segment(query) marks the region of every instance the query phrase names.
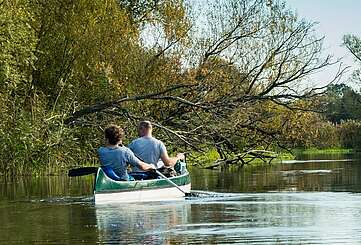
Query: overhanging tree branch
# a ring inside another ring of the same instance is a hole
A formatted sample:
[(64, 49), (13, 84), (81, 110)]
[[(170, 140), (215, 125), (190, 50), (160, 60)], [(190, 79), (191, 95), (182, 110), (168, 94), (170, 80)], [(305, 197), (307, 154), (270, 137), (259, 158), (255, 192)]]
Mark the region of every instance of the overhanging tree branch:
[[(86, 107), (75, 112), (69, 117), (64, 120), (65, 125), (66, 124), (70, 124), (76, 119), (86, 115), (95, 113), (110, 108), (115, 107), (124, 102), (131, 101), (139, 101), (149, 99), (162, 99), (161, 95), (183, 88), (190, 88), (196, 86), (194, 85), (183, 85), (185, 84), (181, 85), (174, 86), (163, 91), (154, 93), (134, 96), (128, 97), (130, 96), (126, 96), (121, 98), (117, 100), (101, 103)], [(175, 97), (173, 98), (170, 96), (164, 96), (164, 98), (173, 99), (179, 101), (183, 103), (190, 103), (191, 105), (194, 104), (183, 99)]]

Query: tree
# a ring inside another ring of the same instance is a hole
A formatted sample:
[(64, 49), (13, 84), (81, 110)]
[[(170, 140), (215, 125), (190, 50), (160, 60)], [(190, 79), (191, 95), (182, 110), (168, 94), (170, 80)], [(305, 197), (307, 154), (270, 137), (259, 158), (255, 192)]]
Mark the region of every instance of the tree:
[[(343, 37), (343, 42), (346, 47), (350, 52), (353, 56), (357, 62), (361, 62), (361, 42), (360, 38), (354, 35), (348, 34)], [(354, 71), (353, 76), (354, 80), (359, 81), (361, 81), (361, 73), (360, 69), (356, 69), (358, 70)]]
[(30, 140), (18, 130), (13, 130), (20, 125), (29, 126), (28, 120), (36, 117), (39, 108), (35, 108), (38, 104), (38, 98), (33, 94), (31, 80), (31, 74), (36, 58), (35, 54), (37, 38), (36, 34), (31, 26), (35, 22), (34, 14), (29, 5), (29, 2), (25, 0), (16, 1), (12, 0), (5, 0), (0, 2), (0, 97), (0, 124), (1, 156), (2, 160), (0, 166), (6, 169), (12, 169), (16, 165), (16, 161), (10, 161), (19, 157), (24, 159), (28, 158), (24, 149)]
[[(113, 112), (126, 103), (131, 108), (129, 102), (142, 104), (143, 112), (132, 111), (134, 119), (145, 117), (149, 118), (166, 128), (166, 132), (170, 132), (185, 144), (200, 149), (200, 145), (209, 144), (225, 151), (236, 152), (254, 146), (254, 135), (267, 135), (267, 128), (258, 127), (257, 123), (265, 119), (265, 115), (256, 111), (268, 102), (287, 106), (292, 105), (294, 99), (308, 99), (322, 93), (324, 87), (299, 89), (307, 76), (327, 66), (334, 64), (329, 56), (321, 58), (322, 40), (313, 36), (313, 24), (301, 21), (282, 3), (274, 1), (255, 0), (257, 1), (230, 1), (226, 4), (222, 1), (210, 1), (207, 8), (195, 9), (196, 14), (191, 18), (191, 25), (202, 33), (191, 33), (192, 46), (184, 47), (184, 51), (170, 57), (183, 64), (183, 71), (178, 66), (175, 79), (169, 84), (165, 82), (156, 83), (166, 85), (156, 92), (122, 97), (117, 100), (91, 105), (77, 111), (68, 117), (67, 123), (75, 123), (80, 118), (93, 113), (103, 113), (110, 110)], [(167, 56), (158, 56), (157, 58), (158, 71), (162, 71), (163, 60), (168, 60)], [(246, 136), (241, 133), (236, 137), (230, 137), (246, 130), (254, 133)], [(156, 101), (155, 112), (153, 108), (154, 104), (144, 101)], [(338, 78), (343, 71), (339, 71), (334, 78)], [(146, 87), (153, 91), (155, 87)], [(207, 17), (209, 22), (203, 22)], [(237, 141), (246, 143), (240, 145)], [(161, 101), (168, 101), (162, 105)], [(235, 142), (232, 138), (239, 138)]]
[(140, 40), (140, 32), (145, 23), (158, 23), (159, 28), (163, 26), (169, 33), (185, 21), (180, 10), (173, 19), (171, 15), (180, 9), (182, 1), (159, 2), (156, 9), (146, 7), (142, 10), (153, 14), (154, 18), (135, 21), (134, 16), (126, 7), (117, 1), (93, 1), (85, 0), (73, 2), (65, 0), (56, 1), (30, 0), (19, 1), (5, 0), (0, 3), (1, 13), (0, 37), (2, 52), (0, 58), (0, 81), (2, 86), (0, 98), (3, 119), (0, 124), (2, 147), (2, 160), (1, 168), (3, 172), (13, 171), (26, 172), (27, 167), (53, 165), (77, 164), (85, 159), (95, 159), (93, 149), (100, 142), (101, 136), (98, 125), (105, 124), (110, 117), (106, 115), (95, 116), (94, 124), (90, 121), (82, 127), (64, 127), (64, 117), (78, 108), (86, 105), (114, 99), (123, 94), (134, 93), (142, 87), (143, 79), (149, 72), (145, 70), (144, 59), (152, 59), (156, 54), (155, 50), (146, 50)]
[[(275, 142), (281, 143), (283, 131), (271, 124), (279, 117), (279, 105), (291, 110), (302, 109), (307, 105), (296, 101), (309, 100), (324, 92), (323, 87), (310, 87), (305, 80), (309, 75), (335, 63), (329, 56), (322, 57), (322, 39), (314, 37), (313, 28), (314, 24), (299, 20), (281, 1), (258, 0), (246, 1), (230, 1), (216, 0), (204, 2), (175, 0), (169, 1), (142, 0), (137, 1), (97, 0), (70, 1), (66, 0), (6, 0), (15, 8), (8, 15), (25, 11), (28, 15), (23, 22), (12, 21), (21, 27), (12, 29), (24, 34), (25, 45), (17, 45), (14, 50), (29, 61), (10, 66), (19, 74), (25, 72), (23, 83), (27, 89), (25, 94), (19, 87), (12, 91), (6, 82), (1, 97), (5, 104), (13, 99), (11, 95), (16, 94), (23, 104), (14, 104), (11, 110), (6, 111), (16, 123), (1, 123), (4, 152), (12, 153), (2, 156), (2, 169), (7, 169), (8, 162), (20, 166), (57, 164), (61, 166), (80, 164), (84, 159), (96, 162), (95, 148), (101, 143), (102, 127), (111, 122), (121, 124), (130, 136), (135, 136), (135, 123), (142, 118), (150, 119), (159, 129), (155, 133), (163, 139), (167, 139), (173, 148), (205, 150), (213, 147), (224, 157), (252, 148), (268, 147)], [(1, 43), (6, 46), (12, 39), (8, 34)], [(10, 59), (2, 56), (0, 64), (10, 64)], [(0, 77), (4, 82), (5, 73), (6, 69), (1, 69)], [(335, 75), (335, 80), (343, 73), (341, 68)], [(8, 31), (0, 25), (1, 33)], [(22, 47), (28, 47), (24, 53)]]
[(359, 106), (361, 99), (361, 95), (353, 90), (352, 88), (344, 84), (334, 84), (336, 85), (331, 85), (327, 88), (326, 93), (324, 97), (326, 105), (324, 109), (324, 113), (326, 117), (326, 119), (334, 123), (339, 123), (342, 121), (353, 119), (351, 120), (357, 120), (361, 119), (361, 115), (359, 110)]

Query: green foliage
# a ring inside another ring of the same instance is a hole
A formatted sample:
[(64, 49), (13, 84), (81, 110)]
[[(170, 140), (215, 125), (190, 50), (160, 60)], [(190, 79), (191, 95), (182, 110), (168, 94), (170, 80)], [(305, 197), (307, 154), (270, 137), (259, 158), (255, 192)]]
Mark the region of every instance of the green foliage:
[(16, 90), (20, 92), (26, 93), (29, 86), (29, 78), (30, 72), (33, 67), (34, 62), (36, 58), (34, 53), (36, 44), (36, 34), (32, 26), (34, 20), (34, 16), (28, 5), (28, 1), (3, 0), (0, 5), (0, 51), (0, 79), (1, 91), (6, 92), (3, 90)]
[[(306, 75), (323, 67), (329, 61), (321, 62), (318, 58), (322, 43), (312, 37), (312, 25), (300, 20), (279, 1), (216, 1), (208, 8), (200, 7), (204, 15), (193, 15), (187, 2), (180, 0), (165, 1), (145, 0), (130, 1), (126, 0), (2, 0), (0, 4), (0, 130), (1, 151), (0, 172), (9, 174), (28, 173), (35, 169), (42, 169), (51, 167), (66, 168), (70, 166), (97, 162), (96, 149), (102, 142), (102, 129), (109, 123), (119, 124), (126, 129), (127, 137), (125, 143), (136, 136), (135, 122), (144, 117), (165, 126), (167, 130), (156, 130), (155, 134), (174, 144), (168, 149), (183, 149), (191, 145), (209, 150), (207, 158), (227, 157), (251, 148), (261, 148), (278, 147), (275, 142), (291, 147), (302, 146), (313, 146), (322, 147), (338, 145), (338, 131), (344, 137), (359, 125), (355, 123), (338, 130), (316, 113), (297, 111), (278, 105), (283, 102), (306, 109), (312, 107), (312, 102), (294, 98), (301, 97), (295, 89)], [(351, 101), (358, 99), (358, 95), (348, 91), (343, 104), (348, 108), (347, 113), (357, 115), (357, 108)], [(121, 99), (152, 93), (161, 93), (148, 99), (143, 98), (117, 103)], [(89, 111), (70, 123), (66, 120), (85, 107)], [(185, 87), (164, 93), (160, 92), (180, 85)], [(109, 105), (93, 114), (91, 110), (105, 104)], [(334, 95), (336, 102), (341, 98)]]
[(361, 121), (347, 120), (349, 121), (342, 122), (341, 124), (337, 125), (338, 134), (340, 135), (340, 141), (342, 146), (348, 148), (352, 148), (361, 149)]
[[(155, 90), (162, 88), (165, 79), (169, 79), (171, 73), (179, 72), (179, 63), (172, 59), (160, 59), (151, 72), (145, 69), (147, 65), (144, 60), (153, 58), (157, 50), (146, 50), (139, 41), (143, 23), (159, 24), (171, 37), (181, 38), (187, 25), (182, 1), (159, 2), (154, 9), (152, 1), (145, 5), (138, 12), (115, 0), (96, 1), (84, 0), (72, 2), (65, 0), (5, 0), (0, 3), (0, 86), (0, 130), (1, 152), (0, 171), (7, 174), (22, 173), (29, 173), (33, 170), (51, 167), (63, 168), (67, 166), (98, 162), (95, 149), (102, 143), (102, 128), (110, 122), (121, 124), (127, 128), (127, 123), (111, 116), (103, 115), (90, 116), (87, 123), (80, 126), (67, 126), (63, 123), (65, 117), (81, 106), (115, 99), (120, 96), (148, 91), (147, 83), (153, 82)], [(143, 19), (141, 23), (134, 20), (146, 12), (148, 18)], [(135, 105), (134, 110), (140, 107)], [(163, 77), (158, 75), (164, 73)]]
[(136, 40), (138, 36), (138, 31), (130, 22), (128, 14), (117, 5), (116, 1), (77, 1), (73, 4), (69, 4), (65, 1), (45, 1), (37, 10), (37, 17), (39, 21), (38, 31), (40, 35), (38, 46), (38, 60), (36, 64), (37, 69), (34, 73), (34, 85), (46, 95), (49, 100), (49, 107), (53, 107), (74, 101), (81, 104), (89, 104), (113, 98), (120, 93), (121, 89), (126, 89), (126, 83), (123, 79), (122, 71), (119, 67), (126, 68), (132, 60), (131, 55), (132, 51), (136, 52), (137, 47)]
[(200, 153), (194, 152), (190, 157), (191, 161), (190, 165), (197, 165), (199, 164), (203, 166), (207, 166), (208, 164), (212, 163), (217, 160), (220, 159), (220, 156), (216, 149), (209, 149), (208, 151)]
[(327, 88), (327, 92), (325, 96), (326, 104), (326, 110), (325, 115), (328, 120), (334, 123), (339, 123), (346, 120), (361, 120), (361, 112), (359, 109), (361, 99), (361, 95), (348, 86), (344, 84), (335, 84), (337, 85), (332, 85)]

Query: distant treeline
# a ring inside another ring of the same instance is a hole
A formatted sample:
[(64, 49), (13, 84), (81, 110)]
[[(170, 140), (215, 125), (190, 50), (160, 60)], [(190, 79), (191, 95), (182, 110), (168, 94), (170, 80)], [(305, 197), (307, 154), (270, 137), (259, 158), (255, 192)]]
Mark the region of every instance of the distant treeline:
[[(210, 149), (216, 149), (220, 157), (225, 158), (250, 149), (273, 149), (314, 146), (319, 147), (339, 146), (346, 147), (359, 147), (360, 118), (357, 110), (359, 95), (346, 86), (331, 86), (326, 92), (311, 85), (306, 90), (308, 76), (335, 63), (331, 58), (322, 56), (322, 39), (318, 39), (314, 33), (314, 24), (298, 18), (282, 1), (256, 0), (247, 1), (231, 0), (211, 0), (207, 5), (202, 1), (174, 0), (170, 1), (136, 0), (0, 0), (0, 174), (29, 173), (35, 169), (66, 169), (74, 165), (97, 164), (96, 148), (102, 143), (102, 129), (112, 122), (125, 128), (126, 134), (125, 143), (137, 136), (136, 127), (138, 121), (145, 118), (152, 121), (156, 127), (155, 135), (167, 143), (169, 151), (181, 150), (206, 152)], [(344, 72), (336, 69), (335, 80)]]
[[(317, 112), (303, 112), (304, 115), (299, 117), (299, 123), (304, 127), (301, 131), (303, 135), (298, 134), (295, 138), (287, 139), (289, 147), (301, 147), (305, 148), (312, 147), (321, 148), (319, 149), (336, 147), (347, 148), (351, 148), (357, 150), (361, 150), (361, 112), (360, 108), (361, 104), (361, 94), (345, 84), (337, 84), (328, 86), (325, 94), (318, 97), (313, 108)], [(302, 122), (305, 117), (306, 119)]]

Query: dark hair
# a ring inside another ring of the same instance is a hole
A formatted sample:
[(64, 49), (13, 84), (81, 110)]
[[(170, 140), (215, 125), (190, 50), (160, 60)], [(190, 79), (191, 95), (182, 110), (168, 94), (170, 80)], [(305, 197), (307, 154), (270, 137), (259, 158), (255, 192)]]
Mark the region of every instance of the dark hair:
[(148, 129), (152, 128), (152, 125), (150, 121), (141, 121), (139, 124), (139, 129)]
[(107, 127), (104, 132), (105, 134), (105, 138), (108, 139), (109, 143), (112, 145), (114, 145), (121, 141), (124, 135), (124, 133), (123, 129), (115, 125), (111, 125)]

